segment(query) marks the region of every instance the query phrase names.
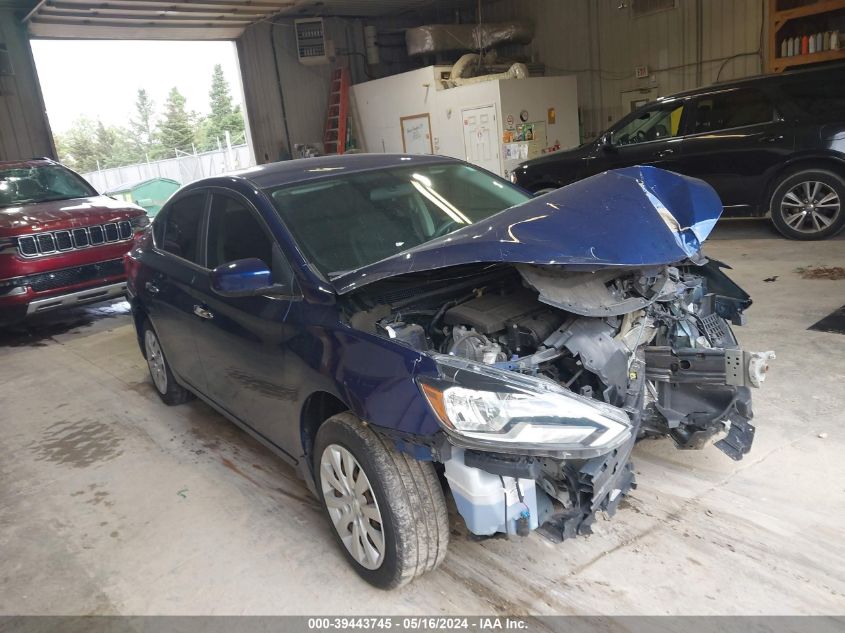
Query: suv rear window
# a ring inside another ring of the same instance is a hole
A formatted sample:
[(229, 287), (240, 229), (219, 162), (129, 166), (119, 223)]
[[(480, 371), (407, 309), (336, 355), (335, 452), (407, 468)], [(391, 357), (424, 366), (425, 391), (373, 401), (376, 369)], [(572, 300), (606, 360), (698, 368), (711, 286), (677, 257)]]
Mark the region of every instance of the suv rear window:
[(823, 81), (816, 79), (797, 82), (790, 82), (782, 84), (781, 89), (797, 107), (803, 115), (811, 117), (828, 119), (832, 121), (845, 119), (845, 82)]
[(710, 132), (772, 122), (775, 118), (775, 110), (773, 104), (765, 94), (755, 89), (739, 89), (701, 97), (694, 102), (690, 125), (692, 134)]

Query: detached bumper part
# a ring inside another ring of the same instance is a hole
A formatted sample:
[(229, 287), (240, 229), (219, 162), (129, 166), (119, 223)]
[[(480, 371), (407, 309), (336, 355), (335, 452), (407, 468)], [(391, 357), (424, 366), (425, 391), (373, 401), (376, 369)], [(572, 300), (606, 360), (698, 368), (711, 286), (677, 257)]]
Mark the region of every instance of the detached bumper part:
[(657, 414), (646, 417), (644, 426), (660, 433), (668, 433), (681, 449), (701, 449), (716, 435), (727, 430), (727, 435), (714, 444), (733, 460), (740, 460), (750, 450), (754, 437), (755, 428), (751, 422), (753, 415), (750, 387), (758, 387), (764, 381), (769, 361), (775, 357), (773, 352), (754, 353), (736, 349), (673, 349), (666, 347), (650, 347), (645, 350), (647, 379), (657, 385), (653, 407)]
[[(552, 514), (541, 526), (538, 531), (554, 542), (561, 542), (572, 537), (591, 534), (597, 512), (603, 512), (610, 516), (614, 515), (621, 501), (632, 489), (636, 488), (635, 475), (630, 457), (635, 441), (633, 437), (629, 442), (607, 455), (589, 460), (576, 465), (564, 465), (563, 470), (566, 475), (570, 506), (563, 511)], [(553, 485), (549, 482), (545, 485)]]

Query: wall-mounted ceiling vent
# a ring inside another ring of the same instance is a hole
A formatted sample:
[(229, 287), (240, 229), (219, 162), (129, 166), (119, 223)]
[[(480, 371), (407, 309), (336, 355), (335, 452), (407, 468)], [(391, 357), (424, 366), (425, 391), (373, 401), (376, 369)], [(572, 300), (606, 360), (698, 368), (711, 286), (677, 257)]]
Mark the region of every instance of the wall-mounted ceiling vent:
[(676, 8), (676, 4), (677, 0), (630, 0), (631, 11), (633, 16), (638, 17)]

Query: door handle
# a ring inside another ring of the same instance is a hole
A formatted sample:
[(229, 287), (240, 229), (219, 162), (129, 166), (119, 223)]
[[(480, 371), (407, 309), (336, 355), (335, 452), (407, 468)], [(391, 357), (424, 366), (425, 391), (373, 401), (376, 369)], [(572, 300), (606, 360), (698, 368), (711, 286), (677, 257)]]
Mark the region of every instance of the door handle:
[(214, 318), (214, 314), (210, 311), (203, 307), (199, 305), (193, 305), (193, 313), (197, 316), (201, 318), (209, 320)]
[(760, 142), (769, 142), (767, 143), (776, 142), (782, 140), (783, 140), (784, 136), (782, 135), (771, 135), (769, 136), (765, 136), (760, 138)]
[(146, 282), (145, 284), (145, 288), (149, 293), (153, 295), (157, 295), (160, 291), (160, 289), (154, 283), (150, 282)]
[(657, 157), (661, 158), (673, 155), (674, 154), (674, 150), (670, 148), (658, 152)]

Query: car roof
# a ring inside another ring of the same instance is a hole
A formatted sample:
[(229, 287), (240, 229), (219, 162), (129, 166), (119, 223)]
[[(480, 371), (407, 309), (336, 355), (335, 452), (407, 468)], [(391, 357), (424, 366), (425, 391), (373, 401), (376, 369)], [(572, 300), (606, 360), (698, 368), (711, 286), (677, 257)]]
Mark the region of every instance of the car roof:
[(4, 169), (44, 167), (45, 166), (59, 164), (48, 158), (34, 158), (32, 159), (28, 159), (5, 161), (0, 161), (0, 169)]
[(348, 154), (312, 158), (298, 159), (261, 165), (232, 173), (228, 176), (244, 178), (260, 189), (264, 189), (336, 176), (340, 173), (356, 173), (387, 168), (444, 163), (461, 163), (456, 159), (442, 156), (428, 155), (382, 154)]
[(822, 77), (816, 76), (829, 74), (845, 78), (845, 64), (833, 64), (820, 67), (789, 70), (782, 73), (778, 73), (759, 75), (733, 80), (715, 83), (706, 86), (688, 90), (657, 98), (653, 103), (657, 103), (729, 89), (781, 83), (787, 81), (813, 78), (822, 81)]

